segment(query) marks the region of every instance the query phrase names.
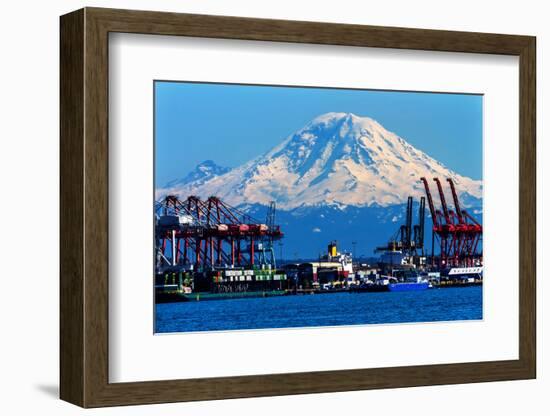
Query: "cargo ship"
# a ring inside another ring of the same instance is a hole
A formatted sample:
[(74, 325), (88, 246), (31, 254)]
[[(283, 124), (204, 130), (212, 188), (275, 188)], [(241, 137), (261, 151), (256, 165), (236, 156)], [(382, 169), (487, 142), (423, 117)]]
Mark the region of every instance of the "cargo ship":
[(257, 269), (234, 269), (212, 270), (200, 272), (176, 272), (157, 275), (155, 289), (157, 303), (180, 301), (198, 301), (242, 298), (279, 296), (286, 294), (287, 284), (287, 277), (284, 272), (277, 270), (255, 268)]

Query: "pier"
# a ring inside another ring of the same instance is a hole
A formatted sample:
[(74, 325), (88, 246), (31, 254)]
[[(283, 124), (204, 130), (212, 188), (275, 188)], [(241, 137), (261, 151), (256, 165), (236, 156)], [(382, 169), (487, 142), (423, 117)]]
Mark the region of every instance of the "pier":
[[(265, 221), (261, 221), (213, 196), (205, 200), (192, 196), (182, 199), (175, 195), (167, 195), (155, 204), (155, 286), (156, 302), (192, 301), (325, 294), (436, 289), (468, 287), (482, 284), (483, 269), (481, 252), (482, 226), (461, 206), (453, 181), (447, 178), (453, 198), (454, 209), (447, 204), (441, 181), (435, 178), (442, 209), (437, 209), (426, 178), (421, 179), (426, 195), (420, 198), (417, 223), (413, 225), (413, 197), (408, 198), (404, 222), (386, 244), (375, 249), (382, 255), (374, 264), (364, 264), (354, 260), (351, 253), (338, 250), (337, 241), (330, 241), (326, 253), (315, 260), (291, 263), (275, 256), (274, 243), (285, 236), (275, 220), (276, 207), (274, 201), (269, 204)], [(426, 200), (429, 207), (432, 220), (432, 248), (429, 262), (424, 241)], [(436, 240), (440, 248), (438, 255), (434, 250)]]

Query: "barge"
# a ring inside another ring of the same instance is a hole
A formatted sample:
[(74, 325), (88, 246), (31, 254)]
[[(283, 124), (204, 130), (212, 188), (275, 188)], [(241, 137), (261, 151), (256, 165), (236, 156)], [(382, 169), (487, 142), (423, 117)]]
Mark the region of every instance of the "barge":
[(414, 270), (400, 270), (396, 271), (392, 271), (392, 275), (388, 276), (383, 275), (373, 281), (370, 281), (357, 287), (351, 287), (349, 292), (394, 292), (417, 291), (425, 290), (432, 287), (429, 281)]

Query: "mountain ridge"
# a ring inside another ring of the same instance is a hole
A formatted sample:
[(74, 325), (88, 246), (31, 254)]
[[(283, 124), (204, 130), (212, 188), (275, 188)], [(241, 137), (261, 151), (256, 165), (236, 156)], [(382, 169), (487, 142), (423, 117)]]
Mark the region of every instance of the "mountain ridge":
[(174, 187), (180, 185), (184, 185), (193, 182), (199, 183), (199, 182), (203, 183), (215, 176), (219, 176), (228, 172), (232, 169), (217, 164), (212, 160), (208, 159), (199, 163), (195, 168), (184, 177), (179, 179), (175, 179), (167, 183), (165, 187), (169, 188)]
[(424, 189), (420, 181), (421, 176), (453, 179), (463, 202), (467, 204), (482, 198), (482, 182), (458, 174), (420, 150), (409, 144), (406, 140), (387, 130), (374, 119), (353, 114), (332, 112), (318, 116), (267, 152), (237, 167), (216, 169), (217, 165), (210, 160), (206, 175), (201, 175), (200, 165), (183, 179), (172, 181), (157, 191), (157, 198), (172, 192), (184, 198), (189, 195), (195, 195), (205, 198), (214, 194), (233, 206), (258, 204), (267, 205), (272, 199), (277, 202), (278, 209), (291, 210), (301, 207), (313, 207), (326, 205), (340, 207), (352, 206), (358, 207), (402, 205), (408, 196), (418, 197), (424, 194)]

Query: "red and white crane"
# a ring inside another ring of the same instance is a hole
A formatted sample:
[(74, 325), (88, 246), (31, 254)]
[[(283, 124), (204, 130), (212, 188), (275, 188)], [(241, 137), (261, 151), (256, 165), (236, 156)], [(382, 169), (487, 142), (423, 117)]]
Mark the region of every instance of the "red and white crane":
[(454, 210), (449, 209), (447, 205), (441, 181), (437, 178), (433, 178), (437, 186), (443, 212), (436, 209), (432, 197), (427, 179), (423, 177), (421, 180), (423, 183), (428, 201), (433, 224), (432, 231), (432, 265), (435, 265), (434, 245), (436, 238), (439, 242), (440, 247), (439, 260), (439, 268), (475, 266), (482, 262), (481, 244), (483, 230), (482, 226), (475, 218), (466, 211), (461, 208), (455, 185), (451, 178), (447, 178), (453, 198), (454, 206)]
[[(283, 235), (279, 226), (274, 224), (274, 219), (268, 224), (260, 222), (249, 215), (225, 203), (214, 195), (205, 200), (192, 195), (183, 201), (174, 195), (168, 195), (156, 203), (155, 243), (157, 256), (157, 270), (174, 269), (212, 269), (218, 267), (253, 266), (258, 262), (266, 261), (265, 253), (258, 250), (262, 241), (272, 241), (280, 239)], [(274, 205), (272, 208), (274, 217)]]

